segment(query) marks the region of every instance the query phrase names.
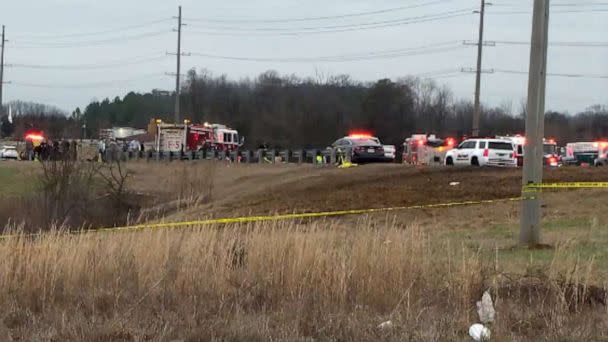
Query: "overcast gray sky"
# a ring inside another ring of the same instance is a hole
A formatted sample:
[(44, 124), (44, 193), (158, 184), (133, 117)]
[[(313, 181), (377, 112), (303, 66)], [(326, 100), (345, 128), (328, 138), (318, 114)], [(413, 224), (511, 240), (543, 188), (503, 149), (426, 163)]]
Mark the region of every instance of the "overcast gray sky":
[[(480, 7), (478, 0), (336, 0), (332, 1), (256, 0), (211, 1), (199, 0), (113, 0), (95, 1), (73, 0), (5, 0), (0, 11), (0, 24), (6, 25), (7, 38), (5, 62), (14, 66), (5, 67), (5, 81), (14, 82), (5, 86), (5, 101), (17, 99), (51, 104), (67, 111), (86, 106), (91, 100), (125, 95), (130, 90), (144, 92), (156, 88), (173, 90), (175, 80), (163, 73), (175, 71), (175, 57), (164, 54), (176, 50), (175, 16), (178, 4), (184, 7), (183, 51), (193, 55), (182, 59), (182, 71), (205, 68), (216, 75), (225, 74), (232, 79), (255, 76), (268, 69), (304, 77), (319, 75), (348, 74), (355, 79), (364, 81), (426, 74), (450, 86), (457, 98), (473, 99), (474, 75), (454, 71), (475, 66), (476, 48), (458, 43), (464, 40), (476, 40), (479, 17), (470, 10)], [(553, 0), (549, 41), (557, 43), (549, 47), (548, 68), (550, 73), (579, 75), (584, 77), (548, 77), (547, 109), (577, 112), (592, 104), (608, 104), (608, 2), (581, 0)], [(485, 41), (497, 41), (496, 46), (484, 48), (483, 67), (497, 72), (482, 75), (482, 103), (494, 105), (512, 105), (517, 112), (526, 94), (527, 75), (501, 71), (527, 71), (530, 39), (532, 0), (498, 0), (487, 10)], [(597, 46), (576, 46), (573, 42), (595, 42)], [(317, 57), (340, 56), (329, 60)], [(246, 59), (224, 59), (217, 56)]]

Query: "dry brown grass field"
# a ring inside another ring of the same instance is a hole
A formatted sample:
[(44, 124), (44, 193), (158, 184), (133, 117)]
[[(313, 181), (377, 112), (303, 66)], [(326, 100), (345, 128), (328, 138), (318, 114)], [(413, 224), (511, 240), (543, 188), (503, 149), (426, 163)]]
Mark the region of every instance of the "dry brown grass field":
[[(181, 229), (160, 229), (129, 232), (70, 234), (50, 230), (37, 237), (17, 236), (0, 241), (0, 334), (2, 340), (81, 341), (468, 341), (467, 327), (478, 320), (474, 305), (485, 289), (491, 291), (498, 317), (490, 327), (493, 341), (599, 341), (608, 339), (608, 310), (606, 306), (608, 282), (608, 190), (598, 189), (544, 193), (543, 241), (549, 246), (536, 249), (515, 247), (518, 224), (518, 203), (497, 203), (445, 209), (426, 209), (316, 220), (299, 220), (220, 226), (192, 226)], [(518, 170), (418, 169), (392, 165), (370, 165), (346, 170), (290, 166), (239, 166), (220, 164), (136, 164), (131, 164), (130, 190), (149, 199), (138, 220), (167, 221), (255, 214), (383, 207), (517, 196), (520, 176)], [(604, 169), (567, 169), (548, 171), (547, 179), (554, 181), (607, 180)], [(379, 323), (393, 321), (392, 328), (378, 329)]]

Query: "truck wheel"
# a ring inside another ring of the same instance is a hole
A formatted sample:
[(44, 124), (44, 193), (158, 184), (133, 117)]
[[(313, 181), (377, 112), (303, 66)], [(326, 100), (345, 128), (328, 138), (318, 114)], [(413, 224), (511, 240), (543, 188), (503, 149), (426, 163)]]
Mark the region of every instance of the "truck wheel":
[(474, 166), (479, 166), (479, 162), (477, 157), (473, 157), (471, 160), (471, 165)]
[(454, 165), (452, 157), (448, 157), (447, 159), (446, 157), (446, 165), (451, 166), (453, 166)]

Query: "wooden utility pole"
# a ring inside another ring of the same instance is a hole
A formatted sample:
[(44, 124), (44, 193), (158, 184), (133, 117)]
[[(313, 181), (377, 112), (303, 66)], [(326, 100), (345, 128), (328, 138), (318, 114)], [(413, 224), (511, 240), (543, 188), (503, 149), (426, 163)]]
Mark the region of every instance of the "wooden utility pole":
[(535, 245), (540, 243), (541, 192), (525, 188), (526, 184), (542, 184), (544, 121), (546, 77), (549, 11), (549, 0), (534, 0), (534, 6), (531, 41), (526, 122), (526, 141), (524, 159), (522, 183), (524, 187), (522, 191), (522, 205), (519, 241), (521, 245)]
[(175, 103), (175, 111), (174, 116), (175, 124), (180, 123), (180, 95), (181, 91), (180, 86), (181, 52), (181, 40), (182, 18), (182, 14), (181, 5), (178, 8), (178, 15), (177, 20), (178, 18), (177, 35), (177, 50), (176, 57), (177, 55), (176, 80), (176, 87), (175, 94), (176, 92)]
[(484, 22), (485, 8), (486, 4), (485, 0), (481, 0), (481, 4), (479, 13), (480, 15), (479, 32), (477, 58), (476, 76), (474, 108), (472, 127), (472, 131), (471, 134), (473, 138), (479, 136), (479, 130), (481, 110), (480, 105), (480, 90), (482, 67), (483, 34), (484, 30)]
[(5, 41), (5, 27), (3, 24), (2, 29), (2, 34), (0, 42), (1, 46), (0, 57), (0, 116), (3, 112), (3, 87), (4, 81), (3, 77), (4, 67), (4, 52), (6, 39)]

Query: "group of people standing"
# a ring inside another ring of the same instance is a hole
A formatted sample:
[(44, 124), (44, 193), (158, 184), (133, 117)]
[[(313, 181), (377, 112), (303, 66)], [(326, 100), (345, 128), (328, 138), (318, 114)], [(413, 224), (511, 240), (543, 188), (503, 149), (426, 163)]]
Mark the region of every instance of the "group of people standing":
[(63, 140), (59, 141), (55, 140), (37, 141), (28, 140), (26, 143), (26, 148), (25, 152), (27, 160), (37, 160), (41, 161), (50, 160), (62, 160), (66, 159), (75, 160), (78, 158), (78, 143), (74, 140)]
[(137, 140), (133, 140), (129, 142), (125, 141), (111, 140), (99, 140), (98, 145), (99, 161), (106, 161), (108, 154), (115, 154), (121, 151), (125, 152), (129, 151), (134, 152), (144, 152), (144, 144)]

